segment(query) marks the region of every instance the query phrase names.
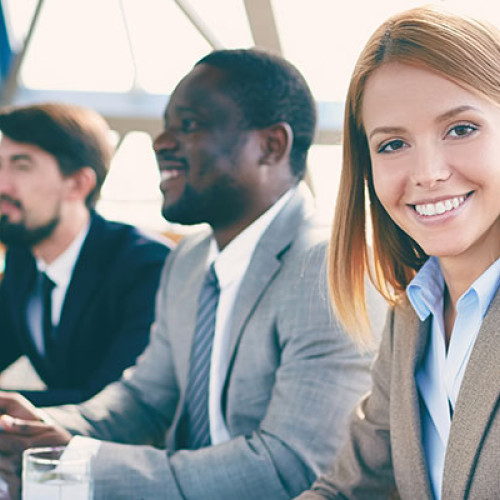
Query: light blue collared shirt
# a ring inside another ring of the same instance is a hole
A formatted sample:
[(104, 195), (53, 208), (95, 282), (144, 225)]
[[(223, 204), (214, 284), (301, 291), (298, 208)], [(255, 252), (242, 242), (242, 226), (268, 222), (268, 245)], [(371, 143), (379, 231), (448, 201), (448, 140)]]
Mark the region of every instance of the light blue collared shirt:
[(445, 285), (438, 258), (430, 257), (407, 287), (407, 296), (421, 321), (432, 315), (430, 339), (423, 361), (416, 373), (416, 383), (424, 404), (421, 412), (423, 444), (432, 490), (436, 499), (440, 500), (445, 456), (451, 423), (451, 413), (454, 409), (467, 364), (485, 315), (493, 297), (500, 283), (500, 259), (494, 262), (469, 288), (457, 301), (457, 314), (449, 345), (446, 352), (443, 312), (443, 294)]

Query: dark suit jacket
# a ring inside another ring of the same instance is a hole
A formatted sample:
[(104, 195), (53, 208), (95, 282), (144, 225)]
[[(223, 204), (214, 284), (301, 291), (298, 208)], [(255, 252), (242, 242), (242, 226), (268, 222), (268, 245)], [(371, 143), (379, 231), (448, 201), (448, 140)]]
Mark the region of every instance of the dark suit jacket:
[(129, 225), (107, 221), (97, 214), (92, 212), (90, 230), (83, 245), (65, 298), (57, 331), (54, 352), (49, 359), (42, 357), (33, 343), (26, 321), (27, 300), (34, 284), (36, 269), (35, 259), (28, 248), (11, 248), (7, 251), (5, 272), (0, 288), (0, 372), (22, 355), (27, 355), (41, 378), (47, 386), (47, 391), (24, 391), (24, 395), (37, 405), (62, 404), (86, 400), (110, 382), (120, 377), (123, 370), (134, 362), (148, 342), (150, 326), (154, 317), (154, 299), (162, 266), (169, 251), (166, 244), (148, 237)]

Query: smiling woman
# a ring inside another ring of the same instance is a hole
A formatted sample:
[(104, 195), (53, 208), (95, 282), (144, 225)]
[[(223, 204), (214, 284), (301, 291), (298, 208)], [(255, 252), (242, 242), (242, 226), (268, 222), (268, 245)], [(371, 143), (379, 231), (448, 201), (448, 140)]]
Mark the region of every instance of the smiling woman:
[[(497, 196), (500, 191), (500, 58), (500, 31), (489, 24), (436, 8), (422, 7), (392, 16), (375, 31), (360, 55), (352, 76), (346, 102), (343, 169), (330, 248), (330, 288), (338, 315), (361, 343), (368, 340), (359, 333), (363, 329), (365, 273), (369, 273), (381, 292), (392, 304), (374, 371), (372, 392), (363, 400), (352, 418), (349, 442), (331, 472), (319, 480), (301, 499), (335, 498), (378, 499), (393, 498), (499, 498), (498, 451), (500, 444), (500, 417), (497, 406), (500, 395), (500, 342), (497, 328), (500, 321), (500, 207)], [(369, 194), (373, 233), (373, 254), (369, 253), (365, 217), (365, 189)]]
[(395, 62), (386, 64), (375, 71), (368, 80), (365, 88), (362, 111), (364, 125), (368, 137), (374, 187), (377, 198), (393, 221), (421, 247), (426, 254), (439, 257), (440, 266), (447, 285), (445, 301), (451, 308), (450, 314), (445, 314), (446, 338), (450, 337), (456, 314), (455, 308), (459, 298), (475, 280), (498, 258), (500, 250), (500, 231), (498, 195), (500, 191), (500, 172), (497, 165), (500, 154), (500, 107), (477, 93), (453, 82), (433, 71)]

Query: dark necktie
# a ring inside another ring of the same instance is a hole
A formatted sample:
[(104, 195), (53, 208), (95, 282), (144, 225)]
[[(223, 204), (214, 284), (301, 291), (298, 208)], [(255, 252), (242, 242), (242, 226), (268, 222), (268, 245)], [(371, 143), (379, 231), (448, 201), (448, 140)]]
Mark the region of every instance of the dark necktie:
[(53, 343), (54, 339), (53, 335), (52, 312), (52, 291), (56, 284), (43, 272), (40, 275), (41, 285), (40, 285), (42, 305), (42, 326), (45, 350), (45, 356), (49, 357), (53, 349)]
[(208, 412), (210, 363), (215, 327), (216, 313), (220, 291), (216, 274), (212, 263), (207, 273), (199, 298), (196, 329), (194, 335), (191, 354), (188, 383), (186, 393), (185, 415), (186, 421), (186, 448), (191, 449), (196, 449), (210, 445), (209, 410)]

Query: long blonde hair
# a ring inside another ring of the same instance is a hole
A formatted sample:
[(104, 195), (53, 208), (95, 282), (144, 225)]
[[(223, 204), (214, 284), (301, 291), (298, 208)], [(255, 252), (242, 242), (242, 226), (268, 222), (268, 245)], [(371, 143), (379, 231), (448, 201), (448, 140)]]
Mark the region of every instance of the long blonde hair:
[[(361, 113), (363, 95), (367, 79), (381, 65), (396, 61), (430, 69), (461, 85), (500, 104), (500, 31), (492, 25), (433, 7), (420, 7), (392, 16), (374, 32), (359, 57), (352, 75), (345, 105), (343, 140), (343, 163), (329, 252), (329, 285), (333, 304), (339, 319), (359, 344), (367, 344), (371, 339), (370, 328), (365, 300), (365, 279), (367, 274), (381, 294), (393, 305), (399, 301), (407, 285), (428, 257), (419, 245), (396, 225), (379, 202), (373, 186), (370, 156)], [(373, 231), (373, 260), (368, 246), (365, 214), (366, 191), (370, 201), (370, 212)]]

